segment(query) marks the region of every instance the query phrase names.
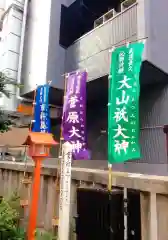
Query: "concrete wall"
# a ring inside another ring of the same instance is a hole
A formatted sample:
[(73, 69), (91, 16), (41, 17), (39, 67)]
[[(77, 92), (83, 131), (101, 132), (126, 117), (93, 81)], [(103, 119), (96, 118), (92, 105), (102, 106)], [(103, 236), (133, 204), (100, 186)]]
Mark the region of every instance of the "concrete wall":
[[(88, 81), (93, 80), (93, 81), (98, 78), (109, 74), (109, 67), (111, 59), (111, 53), (109, 50), (114, 46), (125, 44), (125, 40), (130, 41), (136, 41), (138, 32), (137, 23), (138, 25), (137, 18), (137, 13), (139, 8), (139, 4), (134, 4), (129, 8), (116, 15), (115, 17), (89, 32), (76, 41), (70, 46), (68, 48), (66, 54), (65, 64), (65, 68), (66, 72), (70, 72), (79, 69), (87, 69), (88, 75)], [(140, 18), (144, 18), (143, 12)]]
[[(168, 1), (166, 0), (159, 0), (161, 1), (155, 0), (146, 0), (144, 1), (145, 5), (145, 17), (146, 33), (146, 37), (148, 37), (148, 40), (147, 40), (149, 48), (148, 49), (147, 56), (147, 60), (155, 65), (159, 68), (167, 73), (168, 71), (168, 64), (167, 66), (168, 58), (167, 46), (168, 38), (168, 27), (167, 29), (168, 16), (167, 12), (168, 6)], [(143, 0), (138, 0), (141, 1)], [(143, 22), (143, 17), (142, 20)]]
[(25, 41), (23, 64), (22, 80), (24, 85), (24, 92), (28, 92), (32, 90), (36, 87), (36, 84), (46, 84), (47, 62), (48, 55), (49, 35), (50, 24), (51, 4), (51, 0), (42, 1), (38, 0), (30, 1), (27, 21)]
[[(158, 0), (137, 0), (137, 4), (126, 11), (124, 11), (118, 15), (92, 31), (79, 39), (67, 49), (66, 55), (66, 59), (65, 64), (66, 72), (69, 72), (73, 70), (87, 68), (88, 70), (88, 76), (89, 80), (94, 80), (100, 76), (107, 75), (109, 70), (107, 66), (109, 65), (109, 49), (118, 44), (124, 44), (125, 40), (130, 41), (141, 39), (146, 39), (144, 54), (144, 59), (153, 64), (153, 65), (167, 73), (168, 73), (168, 65), (167, 67), (168, 57), (167, 48), (166, 48), (168, 40), (168, 32), (167, 28), (168, 16), (167, 12), (168, 4), (167, 0), (156, 1)], [(88, 47), (88, 42), (90, 43)]]
[(57, 1), (53, 0), (47, 0), (43, 1), (37, 0), (32, 0), (30, 3), (27, 24), (26, 36), (24, 54), (22, 80), (24, 84), (24, 88), (23, 93), (26, 93), (32, 90), (36, 87), (36, 84), (45, 84), (47, 80), (52, 80), (52, 85), (58, 88), (63, 88), (63, 77), (60, 76), (64, 73), (65, 50), (59, 44), (60, 16), (61, 18), (61, 4), (69, 5), (74, 1), (70, 0), (61, 0)]
[[(23, 13), (17, 8), (11, 8), (5, 16), (3, 20), (3, 27), (2, 27), (0, 47), (1, 48), (0, 55), (0, 71), (4, 72), (8, 78), (12, 81), (16, 82), (17, 80), (18, 67), (20, 48), (20, 43), (22, 24)], [(1, 100), (1, 106), (5, 109), (3, 110), (15, 111), (17, 104), (16, 93), (16, 89), (14, 86), (10, 85), (9, 84), (8, 89), (12, 94), (10, 99), (5, 98), (7, 97), (2, 97)], [(15, 1), (6, 1), (4, 6), (5, 12), (11, 4), (11, 3), (15, 3)], [(21, 0), (17, 2), (17, 6), (21, 7), (23, 9), (24, 0)]]
[[(140, 141), (142, 157), (134, 162), (130, 162), (123, 164), (114, 165), (114, 169), (119, 170), (144, 173), (151, 174), (168, 175), (168, 163), (166, 145), (166, 136), (163, 132), (163, 126), (168, 124), (168, 113), (167, 109), (168, 95), (168, 85), (164, 84), (158, 84), (153, 86), (148, 86), (142, 89), (141, 88), (140, 105)], [(107, 116), (108, 112), (107, 107), (107, 103), (104, 102), (100, 107), (100, 103), (96, 104), (93, 106), (88, 106), (87, 111), (87, 128), (89, 149), (91, 150), (92, 156), (92, 161), (79, 161), (81, 166), (93, 168), (107, 168), (107, 145), (107, 134), (102, 134), (101, 131), (103, 130), (107, 130), (108, 119)], [(55, 125), (52, 129), (57, 141), (59, 141), (60, 133), (60, 125)], [(53, 156), (58, 156), (58, 147), (52, 150)], [(99, 97), (100, 99), (103, 97), (100, 93)], [(55, 160), (50, 160), (54, 164)], [(78, 163), (74, 163), (78, 165)]]
[[(168, 85), (155, 85), (141, 90), (140, 105), (140, 119), (141, 131), (140, 142), (141, 146), (142, 158), (134, 163), (130, 163), (115, 165), (114, 168), (118, 170), (125, 170), (129, 171), (145, 173), (158, 174), (163, 175), (168, 173), (168, 165), (166, 145), (166, 136), (163, 132), (163, 126), (168, 123), (168, 113), (167, 109), (168, 95)], [(101, 132), (102, 129), (107, 129), (107, 109), (106, 105), (88, 110), (88, 136), (89, 146), (92, 152), (92, 159), (97, 160), (103, 160), (107, 161), (107, 135), (102, 135)]]

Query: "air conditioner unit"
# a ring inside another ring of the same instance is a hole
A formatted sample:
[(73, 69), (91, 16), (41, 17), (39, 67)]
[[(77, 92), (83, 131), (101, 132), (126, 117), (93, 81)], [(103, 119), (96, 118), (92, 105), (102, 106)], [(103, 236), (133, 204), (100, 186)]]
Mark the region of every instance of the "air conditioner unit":
[(111, 10), (107, 12), (107, 13), (103, 15), (104, 19), (103, 18), (104, 22), (105, 22), (109, 20), (114, 17), (115, 13), (114, 9), (111, 9)]
[(101, 17), (95, 20), (94, 23), (94, 28), (95, 28), (103, 24), (103, 16), (101, 16)]
[(136, 0), (127, 0), (121, 3), (121, 9), (122, 11), (128, 8), (132, 5), (136, 3), (138, 1)]
[(114, 17), (115, 13), (114, 9), (112, 9), (106, 13), (99, 18), (94, 21), (94, 28), (95, 28), (101, 25), (110, 19)]

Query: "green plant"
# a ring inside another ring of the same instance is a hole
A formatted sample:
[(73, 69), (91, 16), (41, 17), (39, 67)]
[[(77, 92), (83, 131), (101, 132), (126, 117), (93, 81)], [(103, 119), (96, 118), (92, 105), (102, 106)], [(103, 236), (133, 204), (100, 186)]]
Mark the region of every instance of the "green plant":
[[(20, 198), (17, 193), (18, 192), (14, 192), (8, 199), (0, 197), (0, 240), (25, 240), (26, 238), (26, 233), (24, 229), (20, 228), (19, 224), (20, 214)], [(35, 235), (35, 239), (38, 240), (57, 240), (57, 237), (54, 237), (52, 233), (48, 232), (39, 232), (41, 231), (37, 229)]]
[(55, 236), (53, 236), (53, 234), (49, 232), (40, 232), (37, 228), (35, 235), (36, 238), (34, 239), (39, 240), (57, 240), (57, 237)]
[[(3, 72), (0, 72), (0, 96), (1, 98), (3, 94), (4, 95), (8, 98), (12, 97), (11, 96), (11, 92), (10, 92), (7, 87), (8, 85), (12, 85), (18, 88), (21, 88), (22, 86), (22, 85), (15, 83), (17, 82), (11, 81), (11, 79), (6, 76)], [(14, 124), (13, 123), (11, 119), (9, 119), (9, 116), (4, 113), (4, 110), (3, 112), (1, 108), (0, 113), (0, 132), (2, 133), (7, 131), (10, 130), (10, 126)]]
[(3, 240), (21, 240), (25, 239), (25, 235), (24, 230), (23, 230), (18, 227), (19, 219), (19, 198), (15, 192), (9, 199), (6, 199), (2, 198), (0, 204), (0, 239)]

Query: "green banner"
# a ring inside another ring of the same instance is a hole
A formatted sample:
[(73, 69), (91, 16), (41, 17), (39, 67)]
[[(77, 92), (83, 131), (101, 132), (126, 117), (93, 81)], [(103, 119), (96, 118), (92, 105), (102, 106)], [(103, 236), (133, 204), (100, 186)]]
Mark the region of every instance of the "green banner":
[(139, 76), (142, 60), (142, 55), (144, 47), (144, 43), (134, 43), (127, 46), (125, 46), (115, 49), (112, 53), (109, 81), (109, 87), (108, 122), (108, 162), (112, 164), (113, 163), (118, 163), (123, 162), (129, 160), (136, 159), (140, 158), (139, 131), (139, 101), (140, 89)]

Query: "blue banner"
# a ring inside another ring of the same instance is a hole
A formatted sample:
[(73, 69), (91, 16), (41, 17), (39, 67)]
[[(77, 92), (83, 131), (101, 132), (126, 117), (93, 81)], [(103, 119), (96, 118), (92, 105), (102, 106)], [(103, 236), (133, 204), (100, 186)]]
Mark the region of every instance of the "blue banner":
[(49, 106), (48, 100), (49, 96), (49, 89), (50, 87), (47, 83), (46, 85), (40, 86), (38, 87), (36, 91), (36, 95), (34, 111), (34, 122), (32, 131), (35, 132), (39, 132), (50, 133), (51, 131), (50, 121)]

